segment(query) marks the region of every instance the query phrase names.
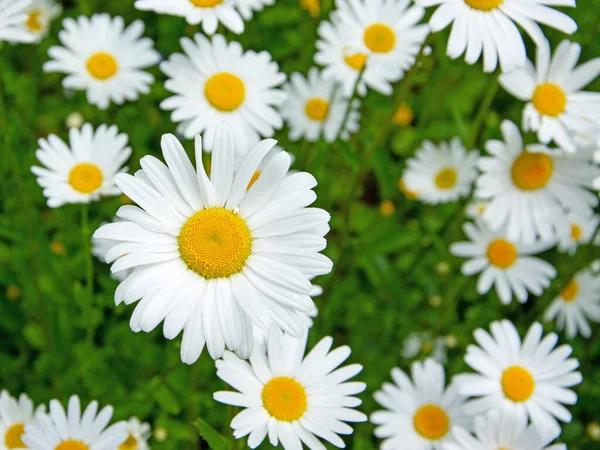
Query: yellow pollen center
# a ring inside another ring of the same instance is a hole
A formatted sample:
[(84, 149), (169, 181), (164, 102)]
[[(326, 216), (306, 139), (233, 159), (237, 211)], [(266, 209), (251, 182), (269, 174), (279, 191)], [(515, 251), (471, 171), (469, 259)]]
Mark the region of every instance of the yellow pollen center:
[(380, 23), (375, 23), (367, 28), (364, 33), (363, 37), (365, 45), (372, 51), (378, 53), (388, 53), (395, 48), (396, 36), (393, 30), (387, 25)]
[(579, 292), (579, 287), (578, 283), (574, 280), (571, 280), (566, 287), (562, 290), (561, 295), (561, 296), (566, 303), (570, 303), (574, 301), (576, 298)]
[(99, 80), (106, 80), (113, 77), (117, 73), (118, 67), (116, 59), (110, 54), (103, 52), (99, 52), (92, 55), (88, 60), (86, 64), (86, 67), (89, 73), (95, 78)]
[(216, 109), (220, 111), (230, 112), (236, 110), (244, 102), (245, 96), (245, 87), (243, 81), (236, 75), (226, 72), (222, 72), (214, 75), (207, 80), (204, 87), (205, 96), (209, 103)]
[(567, 102), (567, 98), (563, 90), (557, 85), (553, 83), (545, 83), (537, 86), (531, 100), (534, 106), (540, 114), (555, 117), (559, 116), (565, 109)]
[(305, 113), (311, 120), (316, 121), (323, 121), (327, 116), (329, 108), (329, 104), (327, 100), (319, 97), (313, 97), (308, 100), (305, 105)]
[(402, 103), (395, 112), (392, 120), (394, 124), (401, 126), (406, 126), (411, 124), (414, 119), (414, 114), (412, 110), (408, 104)]
[(543, 188), (549, 181), (553, 173), (553, 161), (547, 154), (541, 153), (532, 153), (524, 151), (514, 160), (511, 170), (511, 174), (513, 182), (516, 186), (522, 190), (537, 190)]
[(24, 423), (17, 423), (9, 427), (6, 432), (4, 441), (6, 447), (10, 449), (21, 448), (27, 448), (22, 441), (21, 438), (24, 433)]
[(34, 32), (38, 32), (42, 31), (42, 23), (41, 25), (40, 20), (41, 12), (38, 10), (34, 10), (29, 13), (28, 18), (26, 22), (26, 26), (29, 30)]
[(395, 211), (395, 205), (392, 201), (388, 200), (386, 200), (381, 203), (380, 207), (380, 211), (383, 216), (391, 216)]
[(251, 178), (247, 186), (246, 190), (249, 190), (258, 179), (260, 176), (262, 172), (261, 170), (256, 170), (252, 177)]
[(474, 9), (485, 11), (490, 11), (498, 7), (502, 4), (504, 0), (465, 0), (465, 3), (469, 6)]
[(252, 243), (251, 235), (245, 221), (240, 217), (232, 212), (221, 207), (214, 207), (199, 211), (189, 218), (182, 228), (178, 238), (179, 248), (182, 259), (190, 269), (207, 279), (226, 278), (237, 273), (242, 270), (251, 251)]
[(496, 239), (489, 244), (487, 250), (487, 256), (490, 263), (495, 266), (504, 269), (511, 267), (515, 262), (517, 260), (518, 254), (516, 247), (511, 243), (503, 239)]
[(89, 447), (81, 441), (77, 440), (70, 439), (70, 440), (65, 441), (56, 446), (54, 450), (89, 450)]
[(133, 435), (129, 434), (126, 440), (120, 445), (119, 444), (118, 450), (137, 450), (138, 446), (136, 438)]
[(428, 404), (419, 408), (415, 414), (413, 420), (415, 429), (423, 438), (431, 440), (437, 440), (442, 438), (448, 433), (450, 426), (450, 421), (448, 416), (444, 410), (436, 405)]
[(535, 382), (530, 372), (526, 369), (520, 366), (511, 366), (502, 373), (501, 383), (504, 394), (509, 399), (515, 402), (523, 402), (529, 399), (534, 392)]
[(454, 187), (457, 181), (457, 173), (455, 169), (451, 168), (444, 168), (437, 173), (435, 177), (435, 183), (438, 188), (445, 190)]
[(583, 231), (581, 227), (579, 225), (575, 224), (571, 224), (571, 238), (576, 241), (577, 241), (581, 240), (583, 235)]
[(72, 188), (80, 193), (87, 194), (91, 193), (97, 190), (101, 187), (103, 180), (103, 175), (101, 170), (96, 165), (89, 163), (81, 163), (73, 167), (73, 168), (69, 174), (68, 181)]
[(211, 8), (216, 6), (222, 3), (224, 1), (222, 0), (190, 0), (190, 1), (194, 6), (202, 8)]
[(366, 63), (367, 55), (363, 53), (354, 53), (349, 55), (345, 55), (344, 58), (345, 63), (354, 70), (359, 71), (363, 68)]
[(292, 422), (302, 417), (307, 408), (307, 395), (305, 389), (299, 382), (292, 378), (284, 376), (271, 379), (264, 387), (262, 393), (262, 399), (263, 405), (270, 415), (279, 421)]

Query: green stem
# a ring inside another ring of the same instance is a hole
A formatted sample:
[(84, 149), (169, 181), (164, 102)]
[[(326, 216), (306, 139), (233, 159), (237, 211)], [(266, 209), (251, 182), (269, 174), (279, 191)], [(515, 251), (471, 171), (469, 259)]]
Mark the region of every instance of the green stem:
[(83, 244), (85, 263), (86, 286), (87, 296), (87, 303), (88, 323), (86, 336), (86, 340), (89, 344), (93, 344), (94, 324), (93, 314), (94, 300), (94, 292), (93, 281), (94, 277), (93, 268), (93, 263), (91, 249), (91, 238), (89, 222), (89, 207), (87, 203), (83, 203), (81, 210), (81, 229)]
[[(343, 132), (345, 128), (351, 112), (353, 100), (357, 97), (358, 93), (358, 86), (361, 81), (368, 62), (366, 59), (365, 62), (358, 75), (354, 84), (351, 96), (348, 101), (344, 116), (334, 142), (338, 140)], [(332, 96), (333, 97), (337, 88), (337, 85), (334, 89)]]
[(475, 117), (471, 134), (467, 143), (467, 149), (471, 149), (475, 148), (479, 136), (485, 120), (489, 113), (493, 101), (499, 89), (499, 77), (495, 76), (492, 80), (483, 98)]

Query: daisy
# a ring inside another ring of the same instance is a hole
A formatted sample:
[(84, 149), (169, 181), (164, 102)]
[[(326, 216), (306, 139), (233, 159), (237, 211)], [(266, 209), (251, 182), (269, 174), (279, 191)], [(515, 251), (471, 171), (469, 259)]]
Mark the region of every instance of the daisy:
[(62, 83), (64, 88), (86, 90), (88, 102), (102, 109), (107, 109), (111, 101), (121, 105), (127, 100), (132, 101), (136, 100), (140, 93), (147, 94), (154, 79), (152, 75), (142, 70), (158, 63), (160, 56), (154, 49), (152, 39), (140, 37), (144, 30), (144, 23), (138, 19), (126, 28), (122, 18), (117, 16), (113, 18), (106, 14), (96, 14), (89, 18), (82, 16), (76, 19), (68, 18), (63, 20), (64, 29), (58, 35), (64, 47), (54, 46), (49, 49), (49, 55), (52, 59), (43, 65), (44, 72), (58, 72), (67, 74)]
[(333, 142), (339, 134), (342, 139), (347, 140), (352, 132), (358, 131), (360, 114), (358, 110), (360, 103), (357, 99), (351, 103), (351, 110), (344, 125), (344, 129), (340, 132), (349, 103), (340, 90), (336, 88), (336, 84), (333, 79), (324, 77), (317, 68), (312, 67), (309, 71), (307, 79), (297, 72), (291, 75), (290, 80), (283, 88), (288, 97), (281, 107), (280, 112), (290, 129), (289, 137), (293, 142), (303, 138), (312, 142), (317, 141), (322, 133), (326, 142)]
[(28, 15), (26, 11), (32, 0), (0, 0), (0, 42), (5, 41), (13, 43), (18, 43), (23, 42), (27, 43), (34, 42), (36, 37), (32, 32), (27, 29), (24, 25), (28, 18)]
[(532, 255), (546, 250), (554, 245), (554, 241), (538, 242), (528, 246), (508, 238), (504, 228), (494, 233), (482, 220), (478, 220), (474, 223), (468, 222), (463, 225), (463, 229), (470, 241), (454, 243), (450, 246), (450, 253), (458, 257), (471, 258), (461, 266), (462, 275), (469, 276), (481, 272), (477, 285), (477, 292), (482, 295), (488, 292), (493, 284), (502, 303), (507, 305), (511, 302), (514, 294), (520, 303), (524, 303), (528, 300), (529, 292), (539, 297), (556, 276), (556, 269), (545, 261)]
[(221, 121), (228, 121), (233, 126), (236, 150), (243, 155), (263, 137), (272, 137), (277, 129), (283, 127), (283, 120), (275, 108), (279, 108), (285, 99), (285, 93), (276, 87), (285, 82), (285, 75), (280, 72), (277, 64), (265, 50), (259, 53), (250, 50), (244, 53), (240, 44), (236, 42), (227, 43), (222, 35), (215, 35), (211, 41), (200, 34), (194, 34), (194, 40), (182, 37), (181, 44), (186, 54), (174, 54), (160, 65), (161, 70), (169, 77), (165, 84), (166, 88), (175, 94), (161, 103), (161, 108), (173, 111), (171, 117), (174, 122), (181, 122), (179, 130), (188, 140), (202, 132), (207, 152), (212, 150), (216, 128)]
[(54, 2), (54, 0), (33, 0), (25, 10), (27, 17), (25, 25), (28, 30), (35, 35), (35, 41), (39, 42), (44, 37), (48, 34), (52, 20), (53, 20), (61, 14), (62, 10), (62, 6)]
[(205, 344), (214, 360), (221, 357), (226, 346), (245, 359), (252, 353), (252, 324), (265, 329), (273, 322), (293, 336), (300, 337), (305, 331), (302, 315), (310, 312), (314, 305), (309, 295), (312, 277), (330, 272), (332, 265), (330, 260), (319, 253), (327, 244), (323, 237), (329, 230), (329, 214), (321, 209), (307, 207), (317, 199), (312, 189), (317, 183), (313, 176), (304, 172), (287, 175), (290, 162), (289, 154), (282, 152), (274, 157), (251, 188), (247, 187), (260, 162), (276, 142), (270, 139), (263, 141), (250, 151), (234, 174), (234, 130), (226, 122), (217, 127), (210, 180), (202, 165), (202, 139), (197, 135), (195, 150), (197, 169), (192, 165), (179, 141), (173, 135), (164, 135), (161, 144), (166, 165), (150, 155), (140, 161), (142, 169), (134, 176), (122, 174), (116, 177), (116, 182), (126, 195), (140, 206), (125, 205), (116, 214), (125, 221), (105, 225), (95, 232), (94, 237), (121, 241), (106, 254), (107, 263), (116, 259), (112, 267), (113, 272), (133, 268), (133, 272), (117, 288), (114, 302), (132, 304), (141, 298), (132, 316), (130, 324), (133, 331), (152, 331), (164, 318), (164, 336), (171, 340), (184, 330), (181, 352), (182, 361), (190, 364), (197, 360)]
[(115, 184), (115, 174), (128, 170), (123, 165), (131, 155), (131, 148), (127, 146), (128, 137), (124, 134), (119, 134), (117, 126), (100, 125), (95, 132), (90, 124), (84, 124), (81, 129), (73, 128), (69, 129), (69, 147), (65, 142), (55, 135), (51, 135), (46, 139), (38, 139), (39, 148), (36, 152), (37, 158), (44, 167), (34, 166), (30, 169), (37, 177), (38, 184), (42, 187), (49, 207), (58, 207), (68, 203), (89, 203), (97, 200), (102, 196), (113, 196), (118, 195), (122, 192)]
[(127, 434), (126, 440), (117, 447), (117, 450), (149, 450), (148, 440), (150, 439), (151, 433), (151, 426), (147, 423), (143, 423), (135, 417), (131, 417), (126, 423), (125, 431)]
[(78, 396), (74, 395), (70, 397), (66, 411), (57, 399), (51, 400), (48, 414), (40, 413), (35, 416), (36, 421), (25, 426), (25, 433), (22, 439), (24, 444), (31, 450), (113, 450), (126, 440), (127, 436), (125, 422), (119, 422), (107, 427), (113, 413), (113, 407), (107, 406), (98, 412), (98, 403), (94, 401), (90, 403), (82, 414)]
[[(92, 236), (91, 241), (92, 246), (91, 251), (92, 255), (96, 257), (99, 261), (105, 262), (106, 255), (113, 247), (119, 243), (119, 241), (112, 240), (108, 239), (102, 239)], [(111, 273), (111, 278), (112, 278), (120, 282), (124, 281), (127, 277), (132, 271), (131, 269), (127, 269), (115, 273)], [(115, 217), (112, 222), (116, 222), (123, 221), (119, 217)], [(106, 224), (108, 222), (103, 222), (101, 226)]]
[(0, 391), (0, 450), (23, 449), (26, 447), (22, 440), (24, 432), (25, 426), (34, 421), (34, 414), (43, 413), (46, 408), (42, 405), (38, 406), (34, 412), (34, 405), (31, 399), (25, 394), (21, 394), (18, 399), (12, 397), (6, 390)]
[(461, 374), (454, 377), (461, 395), (478, 398), (469, 400), (464, 406), (464, 411), (471, 415), (478, 415), (491, 410), (504, 410), (521, 418), (528, 417), (539, 430), (560, 433), (560, 428), (557, 419), (563, 422), (570, 422), (571, 414), (562, 404), (571, 405), (576, 403), (577, 395), (570, 388), (580, 383), (582, 379), (581, 373), (573, 371), (579, 366), (578, 359), (567, 359), (573, 350), (570, 346), (564, 345), (554, 348), (559, 338), (555, 333), (551, 333), (542, 338), (543, 328), (538, 322), (531, 325), (522, 343), (514, 324), (507, 320), (491, 322), (491, 335), (482, 329), (477, 329), (473, 334), (480, 347), (469, 345), (464, 361), (478, 374)]
[(569, 225), (565, 230), (560, 232), (558, 236), (558, 249), (562, 252), (567, 252), (571, 255), (573, 255), (579, 245), (585, 245), (590, 243), (600, 223), (600, 216), (596, 215), (584, 215), (573, 213), (569, 213), (567, 217)]
[(375, 436), (383, 440), (381, 450), (441, 450), (448, 441), (451, 435), (450, 431), (453, 426), (460, 426), (470, 428), (471, 420), (461, 412), (464, 399), (458, 395), (456, 385), (450, 385), (446, 389), (444, 367), (430, 358), (422, 362), (414, 362), (411, 367), (412, 381), (405, 372), (397, 368), (392, 369), (391, 374), (395, 384), (384, 383), (382, 389), (374, 394), (375, 400), (387, 410), (372, 413), (370, 420), (376, 425)]
[(447, 359), (446, 338), (439, 336), (434, 339), (427, 332), (421, 333), (413, 332), (403, 341), (401, 353), (404, 358), (411, 359), (416, 357), (421, 354), (428, 355), (434, 360), (440, 363), (445, 363)]
[(304, 357), (307, 335), (302, 339), (294, 339), (272, 326), (269, 330), (267, 346), (255, 349), (248, 364), (229, 352), (224, 353), (222, 360), (216, 362), (218, 376), (238, 392), (224, 391), (214, 393), (214, 399), (220, 402), (245, 408), (230, 422), (234, 432), (234, 437), (238, 439), (248, 435), (248, 447), (255, 448), (261, 444), (267, 435), (272, 446), (277, 446), (280, 441), (285, 450), (301, 449), (303, 443), (311, 449), (325, 449), (319, 438), (323, 439), (339, 448), (346, 447), (339, 434), (350, 435), (354, 430), (344, 422), (363, 422), (368, 419), (364, 414), (353, 409), (361, 404), (361, 400), (353, 396), (364, 391), (366, 383), (348, 381), (362, 370), (361, 364), (353, 364), (337, 369), (351, 354), (350, 347), (343, 346), (330, 351), (333, 341), (331, 337), (325, 337)]
[(600, 275), (588, 269), (586, 269), (576, 274), (564, 288), (556, 299), (549, 306), (544, 315), (545, 321), (556, 320), (557, 329), (561, 331), (566, 328), (566, 334), (569, 339), (573, 338), (579, 333), (586, 338), (591, 337), (591, 329), (588, 320), (589, 319), (595, 322), (600, 322)]
[(565, 444), (556, 444), (548, 446), (556, 437), (556, 433), (547, 433), (541, 432), (534, 425), (528, 425), (527, 416), (511, 414), (506, 412), (492, 411), (490, 413), (475, 418), (475, 437), (466, 430), (459, 427), (452, 430), (453, 440), (446, 444), (445, 450), (482, 450), (499, 449), (522, 450), (568, 450)]
[(479, 155), (477, 151), (466, 151), (459, 138), (454, 138), (449, 143), (441, 142), (438, 146), (427, 140), (422, 143), (422, 147), (417, 150), (414, 157), (409, 159), (403, 177), (406, 187), (411, 191), (420, 193), (418, 198), (426, 203), (434, 204), (451, 202), (470, 194), (472, 185), (478, 174), (476, 166)]
[(568, 226), (566, 209), (578, 214), (589, 215), (598, 203), (598, 197), (588, 190), (592, 185), (592, 181), (600, 172), (584, 155), (569, 155), (548, 150), (540, 151), (539, 146), (525, 147), (519, 130), (514, 123), (506, 120), (500, 125), (504, 141), (492, 140), (486, 142), (485, 147), (491, 156), (481, 157), (478, 164), (483, 173), (477, 180), (475, 193), (475, 197), (490, 201), (482, 217), (494, 231), (507, 225), (507, 237), (511, 240), (521, 240), (526, 244), (532, 244), (538, 236), (545, 241), (555, 239), (558, 232)]
[(433, 14), (429, 22), (432, 32), (438, 32), (453, 23), (447, 47), (447, 55), (455, 59), (465, 53), (465, 61), (470, 65), (478, 61), (483, 53), (484, 72), (494, 72), (499, 62), (503, 72), (509, 72), (525, 65), (526, 57), (525, 45), (518, 29), (517, 24), (529, 35), (538, 46), (545, 45), (547, 40), (537, 22), (544, 24), (568, 34), (574, 33), (578, 26), (569, 16), (550, 7), (551, 6), (566, 6), (575, 7), (575, 0), (415, 0), (416, 4), (426, 7), (440, 5)]

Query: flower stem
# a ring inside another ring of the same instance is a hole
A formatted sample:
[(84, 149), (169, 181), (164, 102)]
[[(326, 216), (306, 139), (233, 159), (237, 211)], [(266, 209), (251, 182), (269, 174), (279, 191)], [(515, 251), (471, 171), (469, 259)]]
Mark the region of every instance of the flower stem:
[[(342, 122), (336, 136), (334, 142), (338, 140), (342, 134), (346, 126), (351, 112), (353, 100), (357, 97), (358, 93), (358, 86), (362, 79), (365, 70), (367, 66), (367, 60), (359, 72), (352, 90), (352, 94), (348, 100), (347, 105)], [(336, 86), (334, 90), (332, 97), (335, 95)]]
[(467, 151), (475, 148), (479, 136), (484, 122), (487, 117), (494, 99), (499, 89), (499, 77), (495, 76), (492, 80), (482, 100), (474, 120), (472, 132), (467, 143)]
[(94, 277), (93, 268), (93, 264), (90, 239), (91, 240), (89, 221), (89, 207), (88, 203), (83, 203), (81, 210), (81, 229), (85, 262), (85, 270), (87, 298), (87, 308), (88, 320), (86, 338), (87, 343), (92, 344), (93, 340), (94, 326), (93, 310), (94, 302), (94, 292), (93, 281)]

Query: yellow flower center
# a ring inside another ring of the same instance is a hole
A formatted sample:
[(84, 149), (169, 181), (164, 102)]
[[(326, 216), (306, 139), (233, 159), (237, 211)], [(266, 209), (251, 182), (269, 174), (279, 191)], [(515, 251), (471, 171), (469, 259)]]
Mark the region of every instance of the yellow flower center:
[(302, 8), (308, 12), (311, 16), (315, 18), (319, 16), (320, 12), (320, 0), (300, 0), (300, 4)]
[(226, 278), (241, 271), (245, 265), (247, 259), (251, 252), (252, 240), (250, 232), (244, 220), (232, 212), (221, 207), (214, 207), (199, 211), (189, 218), (182, 228), (178, 238), (179, 248), (182, 259), (190, 269), (207, 279)]
[(115, 58), (110, 54), (103, 52), (99, 52), (92, 55), (88, 60), (86, 64), (86, 67), (89, 73), (95, 78), (99, 80), (106, 80), (114, 76), (117, 72), (118, 68), (118, 64)]
[(537, 86), (532, 97), (532, 102), (534, 106), (540, 114), (555, 117), (559, 116), (565, 109), (567, 102), (567, 98), (563, 90), (558, 85), (551, 83), (545, 83)]
[(534, 392), (535, 382), (530, 372), (526, 369), (520, 366), (511, 366), (502, 373), (501, 383), (504, 394), (509, 399), (515, 402), (523, 402), (529, 399)]
[(511, 243), (503, 239), (495, 239), (488, 245), (487, 254), (489, 262), (493, 265), (500, 268), (505, 269), (513, 265), (517, 259), (518, 255), (516, 247)]
[(450, 421), (448, 416), (444, 410), (436, 405), (428, 404), (419, 408), (415, 414), (413, 420), (415, 429), (423, 438), (431, 440), (437, 440), (442, 438), (448, 433), (450, 426)]
[(345, 63), (354, 70), (359, 71), (363, 68), (366, 63), (367, 55), (363, 53), (358, 52), (349, 55), (345, 55), (344, 58)]
[(308, 117), (312, 120), (317, 121), (323, 121), (327, 116), (329, 108), (329, 104), (327, 100), (319, 97), (313, 97), (308, 100), (305, 105), (305, 112)]
[(99, 167), (90, 163), (81, 163), (73, 167), (69, 174), (68, 181), (72, 188), (80, 193), (87, 194), (91, 193), (97, 190), (101, 187), (103, 180), (103, 174)]
[(56, 446), (54, 450), (89, 450), (89, 447), (81, 441), (71, 439), (66, 441), (62, 442), (57, 446)]
[(408, 104), (402, 103), (395, 112), (392, 120), (394, 124), (401, 126), (406, 126), (411, 124), (414, 118), (414, 114), (412, 110)]
[(34, 10), (29, 13), (28, 18), (26, 22), (26, 26), (30, 31), (34, 32), (38, 32), (42, 31), (42, 23), (41, 25), (40, 20), (41, 12), (38, 10)]
[(194, 6), (202, 8), (211, 8), (216, 6), (222, 3), (224, 1), (222, 0), (190, 0), (190, 1)]
[(375, 23), (367, 28), (364, 33), (363, 37), (365, 45), (372, 51), (378, 53), (387, 53), (394, 49), (396, 41), (396, 36), (393, 30), (387, 25), (380, 23)]
[(472, 8), (484, 11), (489, 11), (494, 9), (498, 7), (502, 4), (504, 0), (465, 0), (466, 4)]
[(222, 72), (214, 75), (207, 80), (204, 87), (205, 96), (208, 101), (216, 110), (229, 112), (235, 110), (244, 102), (245, 96), (245, 87), (243, 81), (236, 75), (226, 72)]
[(553, 161), (547, 154), (541, 153), (531, 153), (524, 151), (514, 160), (511, 170), (511, 174), (513, 182), (516, 186), (522, 190), (535, 190), (543, 188), (549, 181), (553, 173)]
[(307, 408), (307, 395), (303, 386), (293, 378), (282, 376), (271, 379), (264, 387), (262, 393), (262, 399), (263, 405), (270, 415), (279, 421), (291, 422), (297, 420), (302, 417)]
[(437, 173), (435, 177), (435, 183), (438, 188), (444, 190), (454, 187), (457, 181), (457, 171), (453, 168), (444, 168)]
[(571, 224), (571, 238), (576, 241), (582, 240), (581, 239), (583, 235), (583, 231), (581, 227), (579, 225), (575, 224)]
[(579, 292), (579, 287), (578, 283), (574, 280), (571, 280), (566, 287), (562, 290), (561, 295), (561, 296), (566, 303), (570, 303), (574, 301), (576, 299)]
[(138, 447), (137, 440), (133, 435), (129, 434), (126, 440), (120, 445), (119, 444), (118, 450), (137, 450)]
[(16, 423), (9, 427), (6, 432), (4, 442), (5, 440), (5, 446), (10, 449), (19, 448), (27, 448), (22, 441), (21, 438), (24, 433), (24, 423)]
[(262, 172), (261, 170), (256, 170), (252, 177), (251, 178), (247, 186), (246, 190), (249, 190), (258, 179), (260, 176)]

